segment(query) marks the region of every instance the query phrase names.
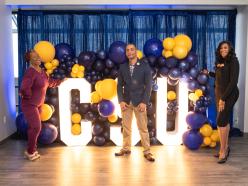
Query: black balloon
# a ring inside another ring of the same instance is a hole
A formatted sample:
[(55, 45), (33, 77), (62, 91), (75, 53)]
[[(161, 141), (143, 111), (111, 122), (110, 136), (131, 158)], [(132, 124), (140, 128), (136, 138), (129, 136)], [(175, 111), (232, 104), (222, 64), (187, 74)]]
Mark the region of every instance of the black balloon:
[(106, 67), (109, 68), (113, 68), (115, 65), (115, 63), (109, 59), (106, 59), (105, 62)]
[(90, 108), (91, 106), (91, 111), (98, 113), (98, 103), (95, 103), (91, 104)]
[(99, 135), (103, 132), (103, 128), (99, 123), (98, 125), (97, 123), (93, 125), (92, 128), (92, 134), (96, 136)]
[(91, 69), (91, 68), (93, 64), (96, 59), (96, 56), (94, 52), (81, 52), (79, 55), (78, 59), (78, 63), (81, 65), (82, 65), (87, 69)]
[(157, 62), (160, 67), (165, 67), (166, 65), (166, 59), (163, 57), (159, 57)]
[(97, 54), (97, 58), (102, 60), (106, 59), (107, 55), (107, 53), (103, 50), (99, 50), (98, 52), (97, 50), (96, 56)]
[(81, 114), (86, 114), (89, 110), (90, 112), (91, 106), (91, 104), (89, 103), (82, 103), (79, 105), (79, 109)]
[(114, 79), (118, 77), (118, 70), (116, 69), (112, 69), (110, 73), (111, 78)]
[(93, 139), (93, 142), (98, 146), (103, 146), (104, 145), (106, 141), (104, 137), (99, 136), (95, 136)]
[(149, 64), (151, 67), (155, 67), (157, 62), (157, 58), (154, 56), (149, 56), (148, 59)]
[(161, 68), (160, 68), (158, 72), (161, 77), (167, 77), (169, 70), (167, 67), (163, 67)]
[(101, 72), (105, 67), (104, 61), (100, 60), (96, 60), (93, 65), (93, 67), (96, 71)]

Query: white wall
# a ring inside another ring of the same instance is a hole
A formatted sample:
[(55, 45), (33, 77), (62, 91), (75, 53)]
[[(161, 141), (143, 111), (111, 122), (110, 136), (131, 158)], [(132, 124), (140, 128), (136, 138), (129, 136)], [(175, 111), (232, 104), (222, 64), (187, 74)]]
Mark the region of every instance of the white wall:
[(0, 1), (0, 22), (1, 24), (0, 35), (0, 88), (0, 141), (6, 138), (15, 132), (15, 120), (16, 114), (15, 99), (14, 76), (13, 60), (12, 49), (12, 36), (11, 13), (11, 9), (6, 7), (2, 1)]
[(248, 57), (248, 26), (247, 22), (248, 18), (248, 6), (246, 6), (238, 8), (237, 20), (236, 21), (236, 48), (236, 52), (239, 59), (240, 64), (240, 68), (239, 83), (238, 85), (240, 90), (240, 96), (235, 106), (234, 111), (234, 126), (239, 128), (243, 131), (247, 133), (248, 131), (248, 78), (248, 63), (247, 65)]

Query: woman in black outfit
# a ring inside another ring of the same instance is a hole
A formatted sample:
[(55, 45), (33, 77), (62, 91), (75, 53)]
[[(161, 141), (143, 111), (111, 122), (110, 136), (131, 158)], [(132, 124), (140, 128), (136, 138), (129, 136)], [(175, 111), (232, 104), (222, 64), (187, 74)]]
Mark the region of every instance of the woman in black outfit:
[(238, 81), (239, 73), (239, 62), (236, 56), (234, 49), (229, 41), (222, 41), (219, 45), (216, 51), (216, 55), (215, 72), (209, 72), (209, 76), (215, 77), (215, 94), (217, 110), (217, 118), (216, 120), (218, 128), (220, 139), (220, 149), (219, 153), (214, 156), (219, 158), (218, 163), (224, 163), (226, 162), (230, 152), (230, 148), (228, 144), (228, 140), (230, 128), (229, 120), (232, 112), (232, 109), (237, 100), (239, 96), (239, 90), (237, 85)]

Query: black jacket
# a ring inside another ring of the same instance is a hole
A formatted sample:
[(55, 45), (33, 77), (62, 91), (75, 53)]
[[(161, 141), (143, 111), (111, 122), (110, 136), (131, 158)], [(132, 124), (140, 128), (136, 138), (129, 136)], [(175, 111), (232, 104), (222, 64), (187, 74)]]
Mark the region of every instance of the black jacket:
[(131, 76), (129, 67), (129, 63), (125, 63), (120, 65), (118, 76), (118, 82), (117, 87), (118, 99), (119, 103), (123, 101), (127, 103), (128, 104), (130, 104), (130, 102), (135, 106), (136, 106), (142, 102), (143, 103), (148, 104), (150, 98), (152, 86), (152, 74), (150, 66), (147, 63), (138, 61), (135, 65), (135, 66), (132, 77)]

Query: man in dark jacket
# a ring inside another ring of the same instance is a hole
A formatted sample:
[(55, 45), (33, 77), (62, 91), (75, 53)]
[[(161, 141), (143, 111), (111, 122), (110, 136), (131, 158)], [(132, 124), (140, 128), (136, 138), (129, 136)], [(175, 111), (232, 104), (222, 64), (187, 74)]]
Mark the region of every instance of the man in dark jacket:
[(128, 59), (128, 63), (121, 64), (119, 69), (117, 89), (118, 96), (118, 100), (121, 108), (122, 114), (123, 138), (123, 146), (121, 150), (114, 155), (118, 156), (122, 156), (131, 153), (131, 128), (133, 113), (134, 112), (137, 122), (142, 144), (144, 148), (144, 157), (149, 161), (155, 161), (150, 151), (150, 146), (149, 135), (147, 127), (147, 116), (146, 107), (149, 101), (151, 93), (152, 81), (152, 73), (148, 63), (139, 61), (137, 57), (137, 50), (135, 44), (128, 44), (126, 47), (126, 55)]

